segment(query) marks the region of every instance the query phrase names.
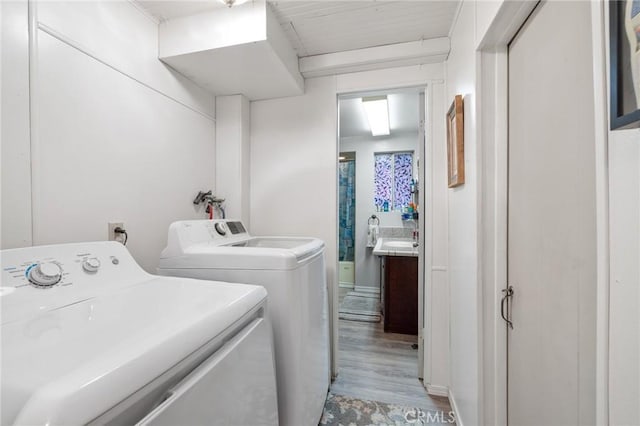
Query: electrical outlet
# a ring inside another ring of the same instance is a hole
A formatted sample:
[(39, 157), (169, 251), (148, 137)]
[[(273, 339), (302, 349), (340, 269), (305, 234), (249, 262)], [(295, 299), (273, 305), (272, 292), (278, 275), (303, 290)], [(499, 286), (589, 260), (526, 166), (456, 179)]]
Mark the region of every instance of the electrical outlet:
[(117, 241), (121, 242), (121, 234), (116, 234), (114, 230), (119, 227), (123, 229), (124, 229), (124, 223), (122, 222), (109, 222), (108, 225), (108, 240), (111, 241)]

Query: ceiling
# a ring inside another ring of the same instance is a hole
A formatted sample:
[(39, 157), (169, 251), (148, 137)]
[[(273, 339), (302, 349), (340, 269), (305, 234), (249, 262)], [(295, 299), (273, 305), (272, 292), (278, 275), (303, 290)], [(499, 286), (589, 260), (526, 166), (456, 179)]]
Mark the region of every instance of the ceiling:
[[(329, 53), (447, 36), (454, 20), (459, 1), (455, 0), (438, 1), (434, 0), (418, 0), (406, 1), (364, 0), (329, 1), (278, 0), (268, 2), (295, 51), (299, 57)], [(139, 0), (136, 2), (159, 20), (166, 20), (176, 17), (189, 15), (226, 6), (215, 0)]]
[[(419, 0), (399, 1), (377, 0), (312, 1), (298, 0), (268, 0), (269, 5), (299, 58), (316, 55), (443, 37), (447, 37), (455, 18), (460, 0)], [(146, 11), (161, 21), (226, 7), (217, 0), (136, 0)], [(419, 126), (418, 111), (419, 94), (415, 89), (389, 94), (389, 118), (392, 133), (417, 131)], [(340, 100), (340, 133), (341, 137), (370, 136), (369, 126), (362, 110), (360, 97)]]
[[(418, 89), (407, 89), (405, 90), (391, 92), (387, 94), (389, 109), (389, 118), (391, 135), (404, 132), (418, 132), (420, 120), (419, 115), (419, 107), (420, 95)], [(361, 97), (341, 98), (339, 102), (340, 114), (340, 137), (371, 137), (371, 131), (365, 114), (361, 104)], [(370, 96), (374, 94), (367, 93), (366, 96)], [(382, 93), (375, 93), (376, 96)]]
[(272, 8), (299, 57), (357, 49), (447, 36), (451, 27), (457, 7), (457, 1), (427, 1), (276, 1), (271, 3)]

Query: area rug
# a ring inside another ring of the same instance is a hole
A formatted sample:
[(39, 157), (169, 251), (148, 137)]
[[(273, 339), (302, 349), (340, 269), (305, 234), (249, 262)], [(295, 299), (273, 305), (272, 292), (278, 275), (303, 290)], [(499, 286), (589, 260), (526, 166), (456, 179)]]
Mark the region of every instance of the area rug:
[(339, 318), (341, 319), (366, 322), (371, 322), (375, 323), (380, 322), (381, 319), (379, 297), (377, 296), (379, 295), (355, 291), (350, 291), (345, 297), (339, 309)]
[(326, 401), (324, 410), (319, 425), (324, 426), (398, 426), (402, 425), (455, 424), (455, 419), (452, 413), (447, 413), (440, 411), (430, 411), (393, 404), (364, 400), (346, 396), (336, 395), (329, 393)]

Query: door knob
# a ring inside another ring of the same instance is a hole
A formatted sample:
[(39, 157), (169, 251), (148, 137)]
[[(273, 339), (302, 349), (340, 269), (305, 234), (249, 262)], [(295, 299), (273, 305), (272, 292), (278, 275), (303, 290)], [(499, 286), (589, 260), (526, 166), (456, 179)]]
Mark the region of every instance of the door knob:
[[(502, 318), (507, 324), (509, 328), (514, 329), (512, 320), (511, 322), (510, 307), (509, 300), (514, 294), (513, 286), (509, 286), (505, 289), (502, 289), (503, 296), (501, 302), (501, 314)], [(507, 315), (505, 315), (505, 304), (507, 309)]]

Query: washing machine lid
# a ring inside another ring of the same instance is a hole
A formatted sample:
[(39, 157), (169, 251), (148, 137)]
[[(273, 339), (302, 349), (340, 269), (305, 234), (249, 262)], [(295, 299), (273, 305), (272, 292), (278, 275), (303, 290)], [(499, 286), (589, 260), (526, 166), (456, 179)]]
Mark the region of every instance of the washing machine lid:
[(158, 269), (231, 269), (254, 270), (294, 270), (324, 252), (324, 241), (315, 238), (293, 237), (250, 237), (242, 239), (235, 239), (224, 243), (214, 242), (197, 243), (182, 249), (180, 254), (173, 256), (169, 255), (161, 257)]
[(190, 220), (173, 222), (169, 227), (167, 245), (160, 255), (159, 270), (172, 269), (227, 269), (250, 270), (289, 270), (296, 269), (317, 256), (321, 256), (324, 249), (324, 243), (321, 239), (306, 237), (252, 237), (240, 220), (230, 219), (218, 219), (216, 220)]
[(1, 424), (85, 424), (119, 403), (217, 336), (247, 313), (266, 300), (266, 291), (261, 287), (186, 279), (150, 276), (149, 279), (123, 289), (66, 306), (44, 311), (38, 315), (2, 323), (1, 331), (2, 409)]

